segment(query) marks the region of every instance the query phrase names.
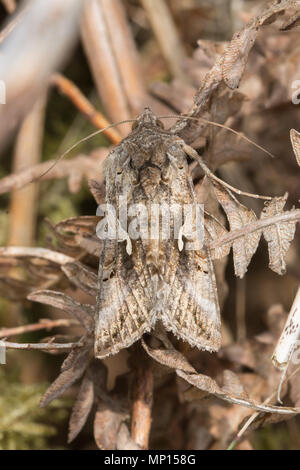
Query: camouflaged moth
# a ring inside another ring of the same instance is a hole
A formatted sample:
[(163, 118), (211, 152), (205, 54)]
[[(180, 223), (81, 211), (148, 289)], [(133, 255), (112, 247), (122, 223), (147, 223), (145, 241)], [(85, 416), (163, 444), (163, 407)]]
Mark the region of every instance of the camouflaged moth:
[[(143, 334), (152, 330), (157, 322), (161, 322), (166, 330), (172, 332), (179, 338), (200, 349), (215, 351), (219, 349), (221, 342), (221, 325), (215, 278), (212, 262), (205, 247), (188, 250), (184, 241), (188, 235), (183, 224), (180, 228), (177, 240), (174, 234), (168, 238), (163, 236), (162, 229), (157, 237), (129, 239), (119, 223), (119, 237), (104, 240), (102, 253), (99, 266), (99, 288), (96, 313), (95, 357), (102, 358), (128, 347), (141, 338)], [(187, 162), (187, 147), (178, 136), (164, 129), (162, 124), (148, 107), (133, 124), (132, 132), (118, 145), (109, 154), (106, 161), (106, 203), (112, 207), (120, 209), (120, 195), (128, 205), (133, 204), (142, 205), (150, 215), (153, 205), (181, 206), (198, 204)]]

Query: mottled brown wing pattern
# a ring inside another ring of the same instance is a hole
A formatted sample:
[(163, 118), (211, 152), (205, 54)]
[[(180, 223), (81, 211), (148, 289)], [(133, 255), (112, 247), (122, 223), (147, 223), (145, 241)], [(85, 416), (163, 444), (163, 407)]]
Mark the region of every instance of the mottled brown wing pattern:
[[(109, 251), (114, 251), (114, 261), (110, 265), (110, 269), (99, 270), (99, 292), (97, 302), (98, 318), (96, 324), (96, 332), (95, 353), (96, 357), (104, 357), (108, 355), (117, 353), (120, 349), (128, 347), (140, 338), (145, 332), (150, 331), (153, 326), (154, 320), (149, 314), (151, 307), (150, 295), (147, 287), (142, 285), (140, 281), (141, 277), (140, 273), (134, 269), (126, 251), (125, 243), (117, 243), (107, 240), (105, 244)], [(104, 255), (103, 264), (109, 260)]]
[(173, 332), (177, 337), (200, 349), (204, 349), (210, 351), (216, 351), (220, 348), (221, 342), (221, 326), (220, 317), (213, 266), (211, 261), (205, 252), (201, 253), (194, 251), (183, 251), (180, 256), (176, 274), (170, 288), (170, 293), (166, 307), (162, 313), (162, 317), (163, 323), (166, 329)]
[[(187, 251), (175, 237), (173, 221), (171, 218), (170, 237), (166, 239), (160, 231), (158, 239), (105, 240), (99, 268), (99, 293), (97, 301), (97, 310), (95, 348), (96, 357), (103, 357), (116, 353), (121, 349), (128, 347), (153, 328), (157, 320), (161, 320), (166, 329), (193, 346), (212, 351), (217, 350), (220, 346), (220, 322), (213, 267), (205, 251)], [(160, 127), (156, 118), (147, 108), (137, 120), (136, 129), (113, 150), (106, 160), (106, 202), (118, 208), (120, 203), (119, 195), (127, 202), (127, 207), (131, 204), (144, 204), (150, 221), (153, 204), (180, 205), (196, 203), (193, 187), (189, 178), (187, 159), (178, 138)]]

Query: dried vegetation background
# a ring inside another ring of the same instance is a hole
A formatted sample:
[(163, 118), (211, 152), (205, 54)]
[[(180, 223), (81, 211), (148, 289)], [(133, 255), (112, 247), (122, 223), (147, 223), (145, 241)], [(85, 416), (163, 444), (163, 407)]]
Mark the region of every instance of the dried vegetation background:
[[(0, 365), (0, 449), (46, 448), (103, 449), (300, 449), (300, 377), (295, 369), (281, 391), (282, 406), (276, 400), (281, 373), (272, 366), (271, 357), (299, 284), (300, 268), (299, 230), (295, 232), (300, 192), (299, 138), (293, 133), (295, 154), (290, 141), (290, 129), (300, 130), (300, 106), (291, 102), (296, 80), (300, 80), (299, 4), (295, 1), (271, 2), (251, 0), (60, 0), (24, 2), (1, 0), (0, 77), (7, 85), (6, 105), (0, 105), (0, 211), (0, 335), (7, 343), (7, 365)], [(103, 162), (111, 147), (131, 130), (128, 122), (85, 141), (87, 135), (112, 123), (136, 117), (147, 104), (157, 115), (187, 114), (233, 128), (237, 133), (196, 120), (165, 119), (165, 127), (175, 126), (176, 132), (201, 155), (207, 166), (220, 178), (243, 191), (275, 197), (265, 205), (260, 199), (241, 197), (239, 203), (227, 191), (216, 185), (214, 192), (197, 164), (190, 162), (197, 194), (223, 225), (222, 229), (210, 220), (208, 242), (215, 264), (223, 327), (223, 346), (217, 354), (200, 352), (158, 330), (119, 355), (102, 361), (92, 359), (95, 296), (97, 288), (97, 267), (101, 246), (95, 235), (97, 203), (104, 201)], [(274, 217), (268, 226), (263, 220)], [(257, 144), (253, 146), (242, 134)]]

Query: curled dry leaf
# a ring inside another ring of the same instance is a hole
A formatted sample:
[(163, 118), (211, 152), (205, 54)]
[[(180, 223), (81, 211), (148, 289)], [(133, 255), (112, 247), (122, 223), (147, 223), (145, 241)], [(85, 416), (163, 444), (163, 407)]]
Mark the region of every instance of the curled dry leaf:
[(80, 432), (85, 424), (94, 402), (94, 387), (93, 382), (86, 372), (83, 379), (78, 393), (77, 398), (72, 410), (69, 423), (69, 427), (68, 442), (72, 442), (77, 436)]
[(249, 53), (255, 41), (257, 34), (257, 28), (252, 26), (247, 28), (242, 31), (235, 34), (232, 40), (227, 49), (222, 62), (222, 70), (223, 78), (225, 82), (229, 88), (233, 89), (237, 88), (239, 84), (245, 68), (248, 58)]
[(225, 52), (222, 63), (222, 69), (223, 79), (229, 88), (234, 89), (238, 87), (243, 74), (248, 59), (249, 53), (253, 46), (259, 30), (259, 27), (273, 23), (277, 19), (279, 15), (283, 14), (286, 8), (297, 5), (294, 1), (275, 2), (266, 8), (262, 13), (262, 14), (253, 19), (245, 26), (243, 30), (236, 33), (233, 37), (228, 47)]
[(86, 266), (79, 262), (74, 261), (70, 263), (65, 264), (62, 268), (63, 271), (71, 282), (77, 287), (78, 287), (88, 294), (95, 297), (97, 294), (98, 286), (98, 282), (97, 275), (90, 269)]
[(95, 216), (81, 216), (64, 220), (58, 223), (54, 227), (48, 220), (47, 223), (56, 239), (59, 244), (60, 249), (65, 252), (69, 252), (70, 248), (70, 254), (75, 257), (82, 255), (84, 251), (97, 258), (99, 258), (102, 248), (101, 240), (96, 235), (96, 226), (99, 221), (99, 218)]
[(51, 401), (58, 397), (62, 395), (66, 389), (70, 387), (76, 381), (82, 376), (87, 368), (90, 358), (91, 349), (90, 346), (84, 346), (86, 347), (77, 348), (71, 351), (67, 358), (64, 362), (61, 369), (62, 371), (55, 381), (51, 384), (42, 398), (39, 406), (46, 407)]

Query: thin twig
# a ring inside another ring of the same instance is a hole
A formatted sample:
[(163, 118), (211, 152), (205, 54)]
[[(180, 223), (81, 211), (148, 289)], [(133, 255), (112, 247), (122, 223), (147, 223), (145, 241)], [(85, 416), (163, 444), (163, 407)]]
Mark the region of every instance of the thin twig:
[(69, 350), (76, 347), (80, 347), (81, 346), (77, 343), (71, 342), (73, 343), (50, 343), (52, 342), (46, 343), (16, 343), (4, 341), (1, 341), (1, 346), (7, 348), (7, 349), (30, 350)]
[(59, 319), (53, 320), (43, 319), (38, 323), (20, 326), (21, 327), (5, 328), (0, 329), (0, 338), (6, 338), (12, 336), (19, 335), (24, 333), (36, 331), (44, 329), (51, 329), (56, 327), (60, 327), (62, 326), (67, 327), (75, 325), (81, 325), (78, 321), (71, 319)]
[(147, 449), (149, 444), (149, 437), (151, 426), (151, 414), (153, 398), (153, 374), (150, 367), (143, 367), (141, 366), (137, 368), (136, 375), (136, 380), (134, 386), (133, 397), (132, 420), (131, 430), (132, 434), (132, 439), (143, 449)]
[[(131, 115), (128, 102), (125, 93), (112, 47), (111, 40), (105, 20), (102, 6), (98, 0), (91, 0), (85, 3), (82, 19), (81, 28), (81, 33), (84, 47), (99, 95), (104, 106), (106, 112), (112, 122), (116, 122), (122, 120), (130, 119)], [(123, 136), (126, 136), (130, 130), (130, 125), (118, 129)]]
[[(60, 74), (54, 74), (51, 78), (51, 82), (58, 87), (61, 92), (67, 96), (80, 111), (80, 112), (84, 114), (93, 125), (99, 129), (103, 129), (110, 125), (110, 123), (106, 119), (90, 102), (82, 93), (78, 87), (68, 79)], [(121, 141), (121, 137), (117, 129), (109, 128), (102, 132), (110, 139), (112, 143), (117, 144)]]

